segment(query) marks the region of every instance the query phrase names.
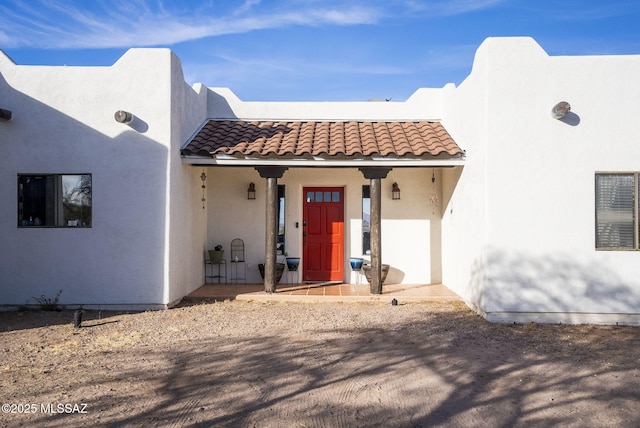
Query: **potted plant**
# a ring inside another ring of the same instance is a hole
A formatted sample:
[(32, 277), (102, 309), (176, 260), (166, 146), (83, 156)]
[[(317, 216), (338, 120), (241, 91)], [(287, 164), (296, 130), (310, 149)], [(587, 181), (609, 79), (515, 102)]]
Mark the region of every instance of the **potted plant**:
[(211, 263), (214, 264), (221, 264), (223, 260), (224, 255), (224, 251), (222, 245), (216, 245), (213, 250), (209, 250), (209, 258)]

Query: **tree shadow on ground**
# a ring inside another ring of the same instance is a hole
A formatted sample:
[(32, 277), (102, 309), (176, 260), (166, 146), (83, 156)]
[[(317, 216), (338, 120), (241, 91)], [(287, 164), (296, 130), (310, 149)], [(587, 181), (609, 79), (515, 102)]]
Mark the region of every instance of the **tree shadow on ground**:
[[(348, 326), (312, 331), (295, 330), (284, 325), (266, 324), (262, 331), (251, 331), (242, 336), (219, 333), (197, 343), (182, 341), (168, 333), (166, 349), (133, 348), (124, 353), (109, 355), (110, 364), (122, 369), (109, 375), (101, 374), (73, 386), (79, 392), (101, 383), (104, 389), (92, 401), (92, 411), (102, 415), (101, 426), (155, 425), (160, 426), (383, 426), (387, 427), (432, 426), (592, 426), (607, 422), (613, 425), (639, 426), (640, 422), (640, 374), (636, 353), (617, 350), (621, 343), (640, 346), (640, 330), (628, 327), (584, 327), (549, 325), (504, 325), (490, 324), (466, 310), (436, 313), (425, 312), (420, 320), (396, 322), (391, 311), (388, 325), (354, 329)], [(36, 421), (55, 427), (79, 421), (72, 414), (53, 419), (42, 417)], [(144, 359), (153, 370), (142, 370), (135, 362)], [(213, 328), (203, 319), (202, 329)]]

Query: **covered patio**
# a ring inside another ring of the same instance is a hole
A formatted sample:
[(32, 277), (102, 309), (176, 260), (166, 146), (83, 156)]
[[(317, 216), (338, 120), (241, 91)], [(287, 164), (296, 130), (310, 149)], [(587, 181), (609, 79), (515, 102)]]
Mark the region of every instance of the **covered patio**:
[[(210, 192), (207, 201), (212, 201), (208, 226), (209, 246), (229, 239), (229, 225), (237, 227), (234, 237), (242, 237), (250, 243), (251, 265), (264, 262), (264, 283), (260, 286), (264, 292), (282, 295), (282, 288), (276, 290), (276, 266), (278, 257), (283, 256), (278, 239), (284, 239), (288, 251), (302, 260), (299, 281), (338, 282), (305, 294), (321, 293), (336, 296), (354, 297), (377, 295), (391, 299), (397, 297), (382, 290), (382, 221), (388, 218), (389, 224), (386, 252), (395, 271), (402, 276), (398, 281), (440, 283), (440, 199), (448, 200), (456, 184), (441, 170), (464, 166), (465, 154), (439, 122), (423, 120), (405, 121), (256, 121), (211, 119), (200, 130), (181, 150), (182, 162), (203, 169), (203, 181), (211, 175)], [(351, 256), (367, 258), (371, 266), (371, 286), (355, 287), (343, 293), (337, 284), (353, 282), (346, 267)], [(241, 198), (242, 192), (229, 190), (250, 182), (253, 195), (243, 199), (256, 200), (255, 187), (265, 188), (261, 198), (266, 205), (262, 213)], [(284, 182), (289, 188), (284, 214), (290, 225), (284, 233), (279, 229), (279, 187)], [(392, 199), (382, 191), (383, 179), (393, 179), (394, 203), (383, 215), (382, 200)], [(257, 172), (264, 184), (255, 185), (247, 170)], [(407, 195), (414, 195), (402, 201), (396, 179), (401, 181)], [(369, 202), (367, 219), (360, 209), (364, 198)], [(264, 243), (261, 250), (257, 246), (253, 237), (261, 237)], [(366, 249), (363, 241), (363, 223), (367, 223)], [(301, 295), (302, 289), (291, 290), (291, 295)], [(408, 294), (404, 288), (392, 292)], [(205, 174), (204, 168), (212, 168), (211, 174)], [(255, 223), (265, 224), (263, 229)]]

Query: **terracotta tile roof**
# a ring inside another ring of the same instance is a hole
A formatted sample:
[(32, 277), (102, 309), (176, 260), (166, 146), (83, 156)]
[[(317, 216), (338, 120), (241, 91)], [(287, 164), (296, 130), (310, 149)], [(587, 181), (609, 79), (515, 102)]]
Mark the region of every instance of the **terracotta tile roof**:
[(450, 156), (461, 155), (463, 152), (440, 123), (424, 121), (409, 122), (397, 121), (390, 122), (290, 121), (258, 121), (210, 120), (186, 146), (182, 151), (182, 155), (193, 155), (208, 156), (217, 154), (267, 156), (333, 155), (390, 156), (436, 156), (442, 154)]

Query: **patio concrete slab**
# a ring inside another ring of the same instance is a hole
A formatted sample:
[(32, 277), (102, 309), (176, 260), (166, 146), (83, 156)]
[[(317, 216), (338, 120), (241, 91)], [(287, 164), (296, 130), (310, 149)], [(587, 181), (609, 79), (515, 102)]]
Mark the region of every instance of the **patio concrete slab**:
[(189, 299), (216, 300), (275, 301), (326, 302), (349, 302), (376, 301), (391, 302), (394, 298), (399, 302), (414, 302), (444, 300), (461, 300), (459, 296), (442, 284), (385, 284), (381, 295), (372, 295), (369, 291), (369, 284), (347, 284), (336, 282), (326, 282), (324, 283), (296, 284), (279, 284), (275, 293), (265, 293), (263, 284), (206, 284), (186, 296)]

